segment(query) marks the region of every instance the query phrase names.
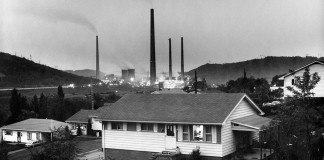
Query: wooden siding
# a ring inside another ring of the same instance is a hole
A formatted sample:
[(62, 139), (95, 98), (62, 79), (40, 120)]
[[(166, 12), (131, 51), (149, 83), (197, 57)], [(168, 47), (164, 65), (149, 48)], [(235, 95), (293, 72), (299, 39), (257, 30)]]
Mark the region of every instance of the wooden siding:
[(222, 153), (222, 146), (221, 144), (205, 143), (200, 143), (182, 142), (176, 142), (177, 146), (179, 147), (182, 154), (189, 154), (193, 152), (191, 151), (197, 147), (195, 146), (199, 146), (200, 147), (200, 151), (202, 156), (212, 156), (221, 157)]
[[(315, 93), (314, 97), (324, 97), (324, 66), (319, 64), (312, 64), (314, 65), (309, 66), (310, 72), (312, 74), (316, 72), (317, 72), (321, 79), (314, 89), (311, 91)], [(284, 82), (284, 97), (290, 96), (294, 95), (289, 91), (288, 91), (286, 87), (288, 86), (292, 86), (291, 82), (292, 80), (296, 76), (302, 76), (305, 70), (304, 68), (303, 70), (301, 70), (292, 75), (285, 77)]]
[(248, 100), (243, 99), (238, 105), (225, 123), (222, 127), (221, 133), (221, 142), (223, 147), (222, 150), (222, 156), (225, 156), (232, 153), (236, 151), (236, 144), (234, 134), (232, 130), (231, 124), (231, 120), (247, 116), (257, 114), (257, 113), (247, 101)]
[(131, 150), (141, 151), (156, 152), (160, 152), (164, 150), (165, 148), (165, 133), (144, 132), (128, 131), (105, 130), (103, 137), (104, 139), (104, 145), (102, 145), (106, 148), (118, 149)]

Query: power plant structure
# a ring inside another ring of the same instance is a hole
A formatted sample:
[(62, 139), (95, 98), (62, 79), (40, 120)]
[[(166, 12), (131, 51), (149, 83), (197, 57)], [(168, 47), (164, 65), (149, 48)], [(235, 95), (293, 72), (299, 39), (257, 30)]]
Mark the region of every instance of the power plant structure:
[(122, 74), (122, 77), (121, 78), (125, 81), (133, 81), (135, 78), (135, 69), (123, 69), (121, 70)]
[(154, 9), (151, 9), (151, 15), (150, 32), (150, 85), (154, 85), (156, 81), (156, 67), (155, 50), (155, 38), (154, 21)]
[(100, 75), (99, 64), (99, 45), (98, 42), (99, 44), (98, 40), (98, 36), (96, 36), (96, 79), (100, 79)]

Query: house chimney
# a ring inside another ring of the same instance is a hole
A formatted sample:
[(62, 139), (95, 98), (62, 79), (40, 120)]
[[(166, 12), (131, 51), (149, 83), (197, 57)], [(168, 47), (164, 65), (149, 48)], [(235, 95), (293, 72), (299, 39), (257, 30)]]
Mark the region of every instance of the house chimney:
[(153, 85), (155, 84), (156, 78), (156, 70), (155, 53), (155, 39), (154, 22), (154, 9), (151, 9), (151, 18), (150, 35), (150, 84)]
[(183, 51), (184, 53), (183, 44), (183, 37), (181, 37), (181, 79), (184, 80), (184, 54)]
[(96, 79), (100, 79), (100, 75), (99, 64), (99, 51), (98, 40), (98, 36), (96, 36)]
[(171, 43), (171, 38), (169, 38), (169, 80), (172, 80), (172, 58)]

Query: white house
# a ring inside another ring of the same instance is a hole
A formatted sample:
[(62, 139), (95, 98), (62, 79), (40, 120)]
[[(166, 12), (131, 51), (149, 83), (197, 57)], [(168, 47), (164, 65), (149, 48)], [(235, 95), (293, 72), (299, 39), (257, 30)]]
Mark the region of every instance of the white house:
[(29, 141), (34, 141), (38, 140), (43, 141), (47, 141), (51, 140), (53, 131), (58, 128), (61, 127), (69, 126), (69, 124), (62, 122), (50, 119), (37, 119), (31, 118), (26, 120), (15, 123), (5, 126), (4, 125), (1, 129), (3, 133), (2, 134), (2, 139), (3, 141), (25, 143)]
[(278, 79), (283, 80), (284, 80), (284, 97), (288, 97), (294, 95), (286, 88), (289, 86), (294, 86), (295, 81), (295, 77), (298, 76), (302, 77), (306, 67), (307, 68), (308, 66), (310, 74), (317, 72), (321, 79), (314, 89), (311, 91), (315, 93), (314, 96), (315, 97), (324, 97), (324, 62), (320, 61), (315, 61), (294, 71), (290, 73), (288, 73)]
[(120, 160), (132, 158), (133, 159), (149, 159), (153, 153), (159, 153), (166, 151), (174, 152), (177, 147), (180, 148), (181, 154), (190, 154), (196, 147), (200, 148), (201, 155), (208, 159), (221, 159), (230, 157), (235, 151), (248, 146), (252, 144), (252, 139), (258, 139), (258, 133), (263, 125), (269, 125), (270, 119), (259, 116), (265, 114), (254, 103), (248, 96), (242, 93), (214, 93), (212, 94), (130, 94), (124, 96), (110, 107), (102, 110), (98, 118), (103, 122), (102, 139), (102, 146), (106, 159), (108, 157)]

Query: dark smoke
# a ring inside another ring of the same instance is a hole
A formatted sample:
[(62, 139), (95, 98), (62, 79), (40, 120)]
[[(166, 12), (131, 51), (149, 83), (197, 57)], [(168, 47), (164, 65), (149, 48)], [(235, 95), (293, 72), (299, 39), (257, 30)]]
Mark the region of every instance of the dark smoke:
[(68, 22), (78, 24), (86, 27), (90, 30), (96, 34), (97, 34), (97, 30), (95, 26), (93, 25), (91, 21), (84, 16), (80, 15), (80, 14), (69, 10), (57, 9), (52, 9), (36, 8), (32, 8), (28, 10), (26, 9), (21, 9), (17, 12), (23, 15), (31, 15), (53, 23), (64, 22)]

